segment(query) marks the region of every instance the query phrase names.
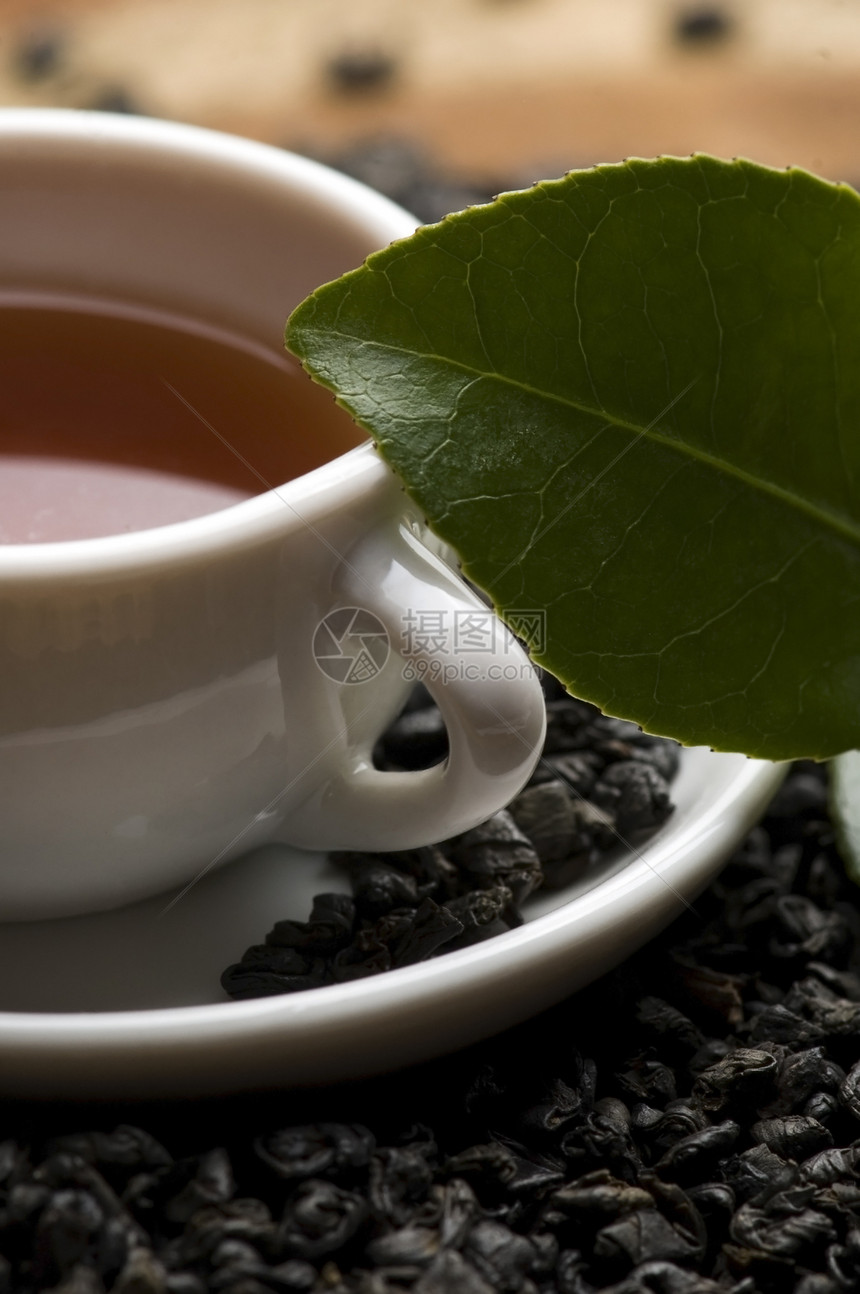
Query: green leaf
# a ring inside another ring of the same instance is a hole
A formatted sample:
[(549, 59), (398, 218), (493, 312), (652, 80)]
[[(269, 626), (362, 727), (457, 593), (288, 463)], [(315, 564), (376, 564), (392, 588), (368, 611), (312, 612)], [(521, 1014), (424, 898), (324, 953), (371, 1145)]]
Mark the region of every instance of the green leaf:
[(829, 807), (834, 826), (837, 846), (848, 875), (856, 884), (860, 884), (860, 751), (852, 750), (840, 755), (832, 761), (829, 767)]
[(545, 611), (546, 644), (533, 641), (533, 655), (580, 697), (680, 741), (773, 758), (826, 757), (860, 743), (860, 197), (802, 172), (696, 156), (600, 166), (454, 215), (371, 257), (365, 266), (318, 290), (290, 317), (287, 344), (371, 434), (439, 535), (455, 547), (467, 572), (516, 628), (518, 612)]

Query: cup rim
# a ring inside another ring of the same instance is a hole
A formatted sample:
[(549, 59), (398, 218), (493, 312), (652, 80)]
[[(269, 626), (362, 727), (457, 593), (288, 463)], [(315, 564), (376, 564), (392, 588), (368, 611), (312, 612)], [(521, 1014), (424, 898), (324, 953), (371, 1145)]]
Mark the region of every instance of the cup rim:
[(0, 142), (8, 138), (77, 140), (83, 143), (119, 143), (137, 148), (142, 152), (155, 150), (184, 157), (190, 153), (195, 157), (229, 163), (241, 168), (265, 171), (307, 186), (322, 195), (350, 200), (381, 224), (390, 223), (396, 229), (416, 220), (396, 203), (358, 180), (320, 162), (272, 144), (223, 131), (188, 123), (152, 117), (73, 108), (0, 106)]
[(0, 544), (0, 583), (17, 579), (51, 579), (79, 574), (121, 572), (142, 567), (186, 562), (227, 549), (256, 544), (315, 524), (388, 479), (393, 473), (379, 455), (370, 439), (309, 472), (245, 500), (195, 518), (116, 535), (38, 543)]
[[(79, 572), (118, 570), (188, 558), (245, 542), (254, 543), (319, 518), (391, 473), (368, 440), (302, 475), (241, 502), (195, 518), (122, 534), (30, 544), (20, 543), (0, 544), (0, 579), (54, 577)], [(0, 152), (7, 141), (74, 141), (99, 147), (108, 143), (138, 150), (141, 157), (153, 154), (216, 165), (281, 182), (287, 189), (347, 210), (358, 226), (364, 222), (370, 235), (377, 234), (379, 247), (413, 232), (419, 221), (398, 205), (357, 180), (316, 161), (266, 143), (194, 125), (146, 117), (64, 108), (4, 107), (0, 109)]]

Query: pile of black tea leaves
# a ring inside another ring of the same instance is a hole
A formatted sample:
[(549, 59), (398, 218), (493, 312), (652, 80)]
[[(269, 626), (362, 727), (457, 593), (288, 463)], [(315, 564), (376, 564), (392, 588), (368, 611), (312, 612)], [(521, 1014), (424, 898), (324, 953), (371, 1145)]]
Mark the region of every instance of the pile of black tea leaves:
[(592, 987), (494, 1040), (405, 1072), (333, 1087), (170, 1104), (67, 1106), (7, 1102), (0, 1151), (0, 1292), (7, 1294), (366, 1294), (843, 1294), (860, 1289), (860, 911), (835, 850), (821, 769), (796, 764), (767, 813), (707, 891), (667, 932)]
[[(474, 944), (523, 924), (523, 904), (537, 889), (563, 889), (609, 852), (640, 843), (672, 813), (670, 782), (678, 767), (678, 746), (672, 741), (644, 734), (635, 724), (605, 716), (590, 704), (574, 699), (548, 674), (543, 681), (547, 702), (547, 734), (542, 756), (528, 784), (508, 806), (482, 825), (436, 846), (386, 854), (346, 853), (331, 855), (348, 880), (352, 892), (317, 894), (307, 921), (284, 917), (221, 976), (226, 994), (238, 999), (280, 994), (344, 982), (416, 963)], [(417, 686), (403, 712), (380, 740), (375, 763), (383, 769), (418, 769), (445, 758), (448, 738), (440, 712), (422, 685)]]

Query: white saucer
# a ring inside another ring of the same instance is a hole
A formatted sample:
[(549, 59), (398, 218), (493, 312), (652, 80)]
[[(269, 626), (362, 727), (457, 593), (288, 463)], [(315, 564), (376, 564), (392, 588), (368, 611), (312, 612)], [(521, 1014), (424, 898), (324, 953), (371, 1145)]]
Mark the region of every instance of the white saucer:
[(488, 1036), (529, 1016), (596, 978), (657, 933), (702, 889), (764, 810), (787, 767), (697, 749), (685, 751), (673, 789), (676, 811), (636, 854), (615, 854), (573, 887), (530, 900), (526, 925), (482, 944), (384, 975), (288, 996), (237, 1002), (226, 1001), (219, 985), (220, 972), (282, 917), (306, 920), (314, 893), (348, 888), (325, 857), (271, 845), (208, 876), (166, 912), (170, 895), (109, 913), (71, 919), (0, 926), (0, 1092), (15, 1096), (94, 1097), (196, 1095), (320, 1082), (364, 1075), (426, 1059)]

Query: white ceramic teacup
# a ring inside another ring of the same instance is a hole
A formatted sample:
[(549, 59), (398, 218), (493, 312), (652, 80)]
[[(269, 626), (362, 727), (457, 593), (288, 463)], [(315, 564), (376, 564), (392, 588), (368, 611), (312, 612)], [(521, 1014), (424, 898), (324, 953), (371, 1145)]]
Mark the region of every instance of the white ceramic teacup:
[[(432, 842), (476, 824), (507, 801), (530, 774), (543, 736), (543, 703), (534, 672), (516, 644), (437, 553), (398, 483), (367, 443), (276, 489), (196, 520), (105, 538), (0, 546), (0, 919), (42, 917), (111, 907), (191, 881), (203, 870), (272, 838), (311, 848), (396, 849)], [(327, 169), (266, 146), (175, 124), (53, 110), (0, 112), (0, 290), (76, 294), (162, 308), (228, 328), (276, 350), (287, 314), (313, 287), (356, 265), (372, 250), (411, 231), (414, 221), (390, 202)], [(423, 664), (449, 730), (450, 758), (432, 769), (406, 773), (376, 771), (371, 748), (409, 691), (403, 657), (404, 625), (422, 617), (438, 631), (410, 647), (408, 665)], [(373, 647), (361, 681), (343, 682), (320, 642), (321, 623), (342, 631), (355, 609), (361, 614), (346, 645)], [(454, 625), (473, 627), (469, 653), (459, 652)]]

